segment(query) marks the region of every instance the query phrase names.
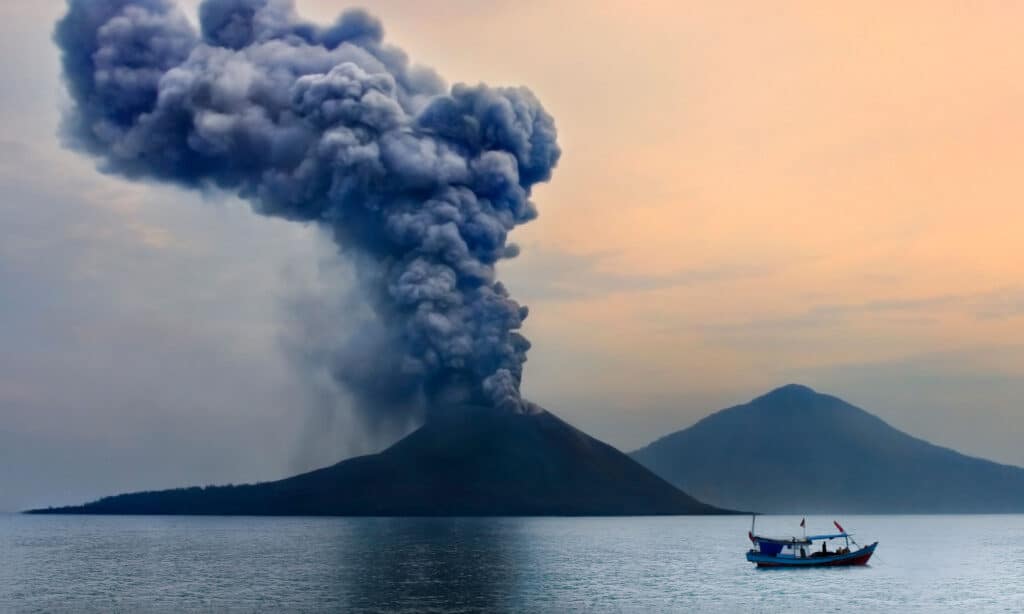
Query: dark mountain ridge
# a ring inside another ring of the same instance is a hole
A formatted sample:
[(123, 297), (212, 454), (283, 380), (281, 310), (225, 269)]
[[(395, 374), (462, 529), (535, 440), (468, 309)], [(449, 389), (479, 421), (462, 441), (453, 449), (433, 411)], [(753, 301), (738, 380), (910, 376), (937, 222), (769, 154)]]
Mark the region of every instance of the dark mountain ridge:
[(32, 513), (228, 515), (466, 516), (517, 515), (635, 515), (723, 513), (718, 509), (704, 504), (683, 493), (614, 448), (583, 433), (544, 410), (531, 414), (517, 414), (479, 407), (437, 413), (425, 425), (381, 453), (349, 459), (328, 467), (278, 481), (250, 485), (191, 488), (117, 495), (79, 506), (36, 510)]
[(662, 438), (631, 454), (636, 460), (685, 491), (706, 502), (734, 509), (797, 513), (991, 513), (1024, 511), (1024, 469), (968, 456), (905, 434), (873, 415), (842, 400), (799, 385), (787, 385), (744, 404), (716, 412), (688, 428)]

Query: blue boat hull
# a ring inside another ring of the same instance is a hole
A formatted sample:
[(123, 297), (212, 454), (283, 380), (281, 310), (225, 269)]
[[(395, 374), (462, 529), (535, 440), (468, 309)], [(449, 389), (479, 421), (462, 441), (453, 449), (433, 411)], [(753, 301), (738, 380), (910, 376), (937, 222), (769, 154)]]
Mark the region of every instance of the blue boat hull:
[(814, 567), (837, 566), (849, 566), (866, 565), (877, 547), (878, 541), (870, 545), (855, 551), (838, 555), (811, 557), (773, 556), (760, 553), (754, 550), (748, 551), (746, 555), (747, 560), (754, 563), (759, 567)]

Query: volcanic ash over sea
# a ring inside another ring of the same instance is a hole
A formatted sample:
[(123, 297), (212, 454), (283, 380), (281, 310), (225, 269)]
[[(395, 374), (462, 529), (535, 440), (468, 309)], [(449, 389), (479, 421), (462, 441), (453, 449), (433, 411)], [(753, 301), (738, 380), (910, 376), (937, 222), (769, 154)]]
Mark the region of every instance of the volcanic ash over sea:
[(528, 407), (519, 394), (529, 342), (518, 332), (527, 313), (495, 278), (495, 263), (518, 254), (507, 233), (537, 215), (530, 188), (548, 179), (560, 155), (554, 122), (528, 89), (459, 84), (449, 88), (433, 70), (411, 65), (402, 50), (384, 43), (381, 23), (363, 11), (346, 11), (330, 26), (301, 20), (290, 0), (205, 0), (199, 7), (199, 32), (171, 0), (69, 0), (67, 14), (56, 26), (55, 39), (61, 49), (65, 81), (73, 102), (63, 119), (63, 137), (69, 146), (98, 158), (101, 171), (136, 180), (154, 180), (202, 190), (219, 190), (245, 198), (260, 215), (316, 224), (325, 229), (356, 269), (362, 293), (375, 315), (375, 325), (362, 329), (331, 355), (331, 372), (366, 410), (406, 411), (453, 399), (521, 411)]

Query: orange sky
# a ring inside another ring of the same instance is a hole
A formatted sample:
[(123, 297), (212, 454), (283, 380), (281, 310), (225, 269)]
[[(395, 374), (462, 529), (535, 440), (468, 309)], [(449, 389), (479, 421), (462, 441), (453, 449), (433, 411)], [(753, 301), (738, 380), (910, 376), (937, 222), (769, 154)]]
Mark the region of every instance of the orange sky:
[[(1016, 3), (846, 3), (567, 2), (433, 3), (411, 10), (405, 2), (385, 1), (366, 5), (385, 20), (390, 38), (449, 78), (529, 85), (556, 117), (565, 155), (552, 183), (536, 193), (543, 216), (514, 236), (525, 247), (523, 257), (503, 270), (515, 294), (525, 297), (533, 309), (527, 330), (534, 343), (526, 389), (541, 400), (654, 404), (701, 389), (707, 398), (729, 399), (739, 379), (753, 392), (794, 377), (812, 380), (823, 367), (897, 362), (925, 356), (971, 353), (956, 369), (987, 369), (1012, 376), (1024, 376), (1024, 248), (1019, 237), (1024, 224), (1024, 120), (1023, 4)], [(341, 3), (306, 0), (299, 7), (324, 18), (336, 13)], [(565, 377), (582, 382), (578, 391), (565, 392)], [(531, 288), (539, 276), (555, 293)], [(1008, 410), (992, 402), (991, 413)]]

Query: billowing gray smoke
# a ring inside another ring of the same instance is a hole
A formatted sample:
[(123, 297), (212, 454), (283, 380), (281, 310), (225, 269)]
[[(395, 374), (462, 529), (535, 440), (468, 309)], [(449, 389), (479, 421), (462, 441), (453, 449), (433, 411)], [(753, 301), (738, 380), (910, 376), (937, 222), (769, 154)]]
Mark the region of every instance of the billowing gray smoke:
[(259, 213), (323, 226), (353, 263), (381, 332), (355, 336), (360, 361), (341, 361), (333, 373), (365, 405), (389, 410), (458, 399), (522, 410), (519, 388), (529, 342), (518, 332), (527, 313), (495, 278), (495, 263), (518, 252), (506, 239), (510, 229), (537, 216), (530, 187), (548, 179), (560, 155), (553, 121), (527, 89), (458, 85), (448, 88), (432, 70), (411, 66), (402, 50), (383, 44), (381, 23), (362, 11), (347, 11), (330, 27), (301, 21), (289, 0), (205, 0), (200, 7), (200, 33), (171, 0), (69, 0), (68, 14), (58, 23), (54, 37), (61, 49), (65, 80), (74, 103), (64, 120), (64, 138), (72, 147), (99, 157), (101, 170), (134, 179), (156, 180), (199, 189), (217, 189), (240, 195)]

